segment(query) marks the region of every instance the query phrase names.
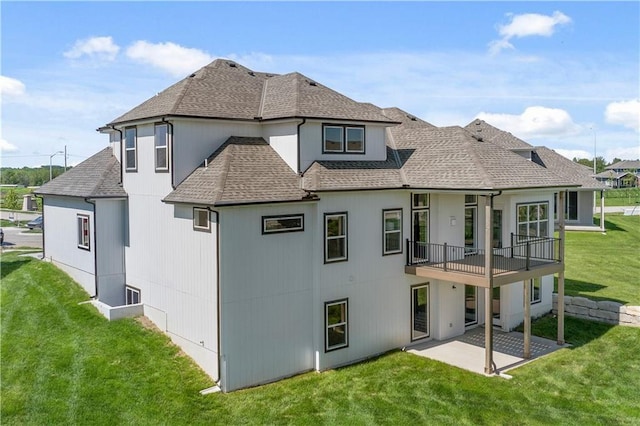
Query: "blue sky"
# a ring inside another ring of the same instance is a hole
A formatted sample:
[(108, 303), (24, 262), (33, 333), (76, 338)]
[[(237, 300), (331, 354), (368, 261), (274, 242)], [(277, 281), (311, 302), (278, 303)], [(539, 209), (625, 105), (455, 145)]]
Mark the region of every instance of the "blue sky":
[[(106, 146), (108, 138), (94, 130), (218, 57), (230, 58), (254, 70), (277, 73), (300, 72), (358, 101), (373, 103), (381, 107), (397, 106), (438, 126), (466, 125), (477, 116), (535, 145), (545, 145), (565, 155), (592, 158), (595, 144), (598, 157), (632, 159), (640, 158), (640, 2), (215, 2), (5, 2), (0, 3), (2, 113), (0, 143), (3, 166), (14, 167), (48, 165), (51, 155), (67, 146), (69, 164), (76, 164)], [(63, 164), (63, 155), (54, 156), (53, 164)]]

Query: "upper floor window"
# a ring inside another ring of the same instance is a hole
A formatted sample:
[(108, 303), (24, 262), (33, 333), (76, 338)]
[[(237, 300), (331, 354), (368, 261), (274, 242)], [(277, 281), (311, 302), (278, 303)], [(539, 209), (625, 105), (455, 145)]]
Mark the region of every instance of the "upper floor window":
[(125, 129), (125, 171), (137, 171), (137, 146), (136, 127), (130, 127)]
[(163, 123), (164, 124), (155, 124), (155, 171), (168, 171), (169, 167), (169, 160), (168, 156), (169, 148), (169, 138), (168, 125)]
[(520, 240), (527, 237), (547, 237), (549, 232), (549, 225), (548, 202), (535, 202), (537, 203), (522, 204), (518, 204), (517, 209), (517, 232)]
[(325, 214), (325, 263), (347, 260), (347, 212), (343, 213), (333, 213)]
[(262, 230), (262, 234), (304, 231), (304, 214), (296, 214), (298, 215), (278, 216), (263, 216), (262, 219), (263, 225)]
[(384, 236), (383, 243), (383, 255), (402, 253), (402, 209), (396, 209), (392, 210), (383, 210), (383, 232)]
[(86, 250), (90, 250), (90, 231), (89, 216), (85, 215), (77, 215), (77, 244), (78, 248), (81, 248)]
[(323, 153), (365, 153), (365, 128), (361, 126), (331, 125), (323, 125)]

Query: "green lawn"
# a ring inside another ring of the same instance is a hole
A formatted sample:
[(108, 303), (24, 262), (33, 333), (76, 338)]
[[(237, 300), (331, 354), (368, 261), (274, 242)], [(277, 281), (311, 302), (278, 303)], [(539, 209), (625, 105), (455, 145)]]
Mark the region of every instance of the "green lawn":
[[(640, 305), (640, 216), (625, 216), (621, 214), (607, 214), (605, 217), (606, 235), (596, 232), (583, 232), (571, 231), (566, 233), (565, 278), (565, 294), (572, 296), (582, 296), (597, 300), (613, 300), (632, 305)], [(595, 220), (599, 224), (599, 217)]]
[[(640, 205), (640, 188), (625, 188), (623, 189), (611, 189), (605, 191), (605, 206), (631, 206)], [(597, 203), (598, 207), (600, 202), (598, 199)]]
[[(188, 358), (181, 356), (166, 336), (146, 329), (134, 320), (107, 322), (89, 304), (78, 305), (88, 297), (66, 275), (49, 264), (11, 253), (2, 255), (1, 310), (1, 421), (2, 425), (23, 424), (133, 424), (137, 425), (178, 424), (453, 424), (458, 425), (497, 424), (602, 424), (631, 425), (640, 423), (640, 329), (613, 326), (566, 318), (566, 338), (574, 345), (511, 372), (514, 379), (488, 378), (397, 350), (371, 361), (324, 373), (309, 373), (269, 385), (228, 394), (199, 395), (198, 391), (214, 384)], [(534, 333), (555, 337), (555, 318), (548, 317), (534, 324)]]

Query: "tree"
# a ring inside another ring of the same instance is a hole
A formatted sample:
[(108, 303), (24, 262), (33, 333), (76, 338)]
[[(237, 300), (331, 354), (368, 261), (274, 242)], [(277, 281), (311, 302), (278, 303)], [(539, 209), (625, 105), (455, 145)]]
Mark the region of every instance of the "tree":
[[(605, 170), (606, 164), (604, 157), (599, 156), (597, 157), (596, 158), (596, 173), (599, 173)], [(593, 169), (593, 159), (582, 158), (580, 159), (574, 158), (573, 161), (586, 166), (592, 169)]]
[(3, 200), (4, 208), (12, 210), (18, 210), (20, 207), (20, 201), (18, 196), (15, 190), (14, 189), (10, 189), (7, 193)]

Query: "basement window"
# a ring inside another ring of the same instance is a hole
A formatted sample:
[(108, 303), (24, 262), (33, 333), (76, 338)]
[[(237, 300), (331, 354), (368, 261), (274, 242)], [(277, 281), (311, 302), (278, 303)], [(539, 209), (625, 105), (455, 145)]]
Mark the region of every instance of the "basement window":
[(126, 285), (125, 290), (125, 305), (139, 304), (141, 300), (140, 295), (140, 290)]

